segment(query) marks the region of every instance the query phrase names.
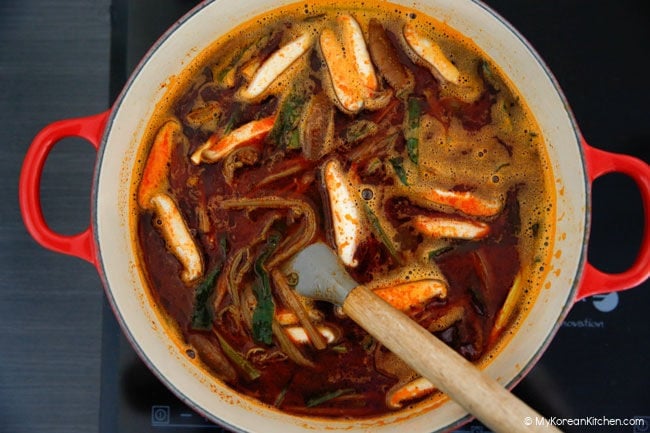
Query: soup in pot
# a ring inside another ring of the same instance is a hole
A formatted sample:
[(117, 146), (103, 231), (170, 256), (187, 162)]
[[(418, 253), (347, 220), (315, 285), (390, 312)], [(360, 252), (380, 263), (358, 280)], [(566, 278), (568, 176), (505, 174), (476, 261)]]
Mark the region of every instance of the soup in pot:
[(531, 113), (503, 73), (472, 41), (431, 17), (384, 2), (365, 2), (357, 4), (309, 2), (281, 8), (247, 22), (212, 44), (170, 86), (166, 96), (158, 105), (141, 146), (142, 157), (133, 191), (134, 238), (151, 297), (190, 358), (236, 391), (287, 413), (325, 417), (370, 417), (445, 398), (435, 388), (348, 318), (337, 306), (301, 297), (294, 289), (298, 275), (283, 272), (283, 264), (312, 242), (327, 242), (353, 277), (471, 361), (482, 366), (497, 354), (535, 299), (551, 246), (554, 219), (552, 178), (542, 136)]

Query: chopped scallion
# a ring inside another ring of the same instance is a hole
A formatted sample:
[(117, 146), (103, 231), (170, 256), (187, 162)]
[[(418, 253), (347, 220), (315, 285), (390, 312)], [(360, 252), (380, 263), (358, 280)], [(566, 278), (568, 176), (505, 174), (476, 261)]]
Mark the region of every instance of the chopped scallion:
[(403, 166), (403, 158), (401, 157), (396, 157), (389, 160), (395, 172), (400, 180), (404, 185), (408, 186), (407, 174)]
[(386, 248), (390, 254), (397, 262), (401, 264), (402, 260), (396, 248), (393, 244), (389, 236), (381, 225), (381, 224), (377, 216), (368, 205), (365, 201), (362, 201), (365, 212), (371, 224), (372, 229), (379, 238)]
[(261, 376), (261, 372), (249, 361), (232, 347), (215, 329), (214, 332), (225, 355), (238, 367), (240, 371), (246, 375), (247, 379), (251, 381), (257, 379)]
[(270, 278), (268, 273), (264, 266), (265, 262), (278, 246), (280, 239), (280, 234), (274, 233), (269, 238), (263, 250), (255, 261), (254, 270), (257, 280), (253, 290), (257, 301), (257, 304), (253, 313), (253, 337), (255, 341), (269, 345), (272, 344), (272, 325), (275, 307), (273, 301), (270, 284)]
[(288, 391), (291, 382), (288, 382), (283, 388), (276, 398), (274, 402), (274, 406), (278, 408), (280, 407)]
[(453, 249), (453, 247), (451, 246), (446, 246), (437, 249), (430, 252), (429, 253), (428, 258), (429, 256), (429, 260), (433, 260), (443, 254)]
[(420, 119), (422, 112), (421, 104), (419, 99), (414, 97), (409, 97), (407, 103), (407, 124), (404, 133), (405, 135), (407, 152), (410, 160), (417, 165), (419, 160), (419, 135)]
[(368, 120), (359, 120), (354, 122), (353, 122), (346, 128), (345, 133), (345, 138), (347, 143), (353, 143), (361, 140), (375, 133), (378, 129), (378, 125), (375, 123)]
[(298, 126), (303, 108), (306, 101), (304, 95), (296, 89), (293, 89), (291, 93), (282, 101), (277, 119), (269, 135), (270, 140), (276, 144), (280, 148), (297, 149), (301, 148), (300, 135), (298, 131)]
[(314, 407), (337, 398), (343, 395), (350, 394), (355, 392), (355, 390), (351, 388), (347, 388), (343, 389), (339, 389), (334, 391), (328, 392), (319, 396), (313, 397), (307, 400), (306, 405), (308, 407)]
[(209, 300), (214, 290), (216, 279), (220, 272), (221, 268), (221, 264), (218, 264), (204, 279), (195, 289), (195, 298), (191, 322), (191, 328), (198, 330), (207, 330), (212, 327), (213, 313), (211, 304)]

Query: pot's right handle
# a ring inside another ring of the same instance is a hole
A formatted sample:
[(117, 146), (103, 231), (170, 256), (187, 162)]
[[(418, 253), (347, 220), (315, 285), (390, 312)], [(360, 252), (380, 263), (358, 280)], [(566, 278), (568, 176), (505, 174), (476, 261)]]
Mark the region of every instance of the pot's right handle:
[(644, 231), (639, 254), (631, 267), (623, 272), (614, 274), (606, 273), (597, 269), (587, 261), (577, 295), (576, 300), (597, 294), (628, 289), (636, 286), (642, 283), (650, 277), (650, 166), (642, 160), (630, 156), (613, 153), (597, 149), (591, 146), (582, 137), (582, 143), (586, 161), (587, 174), (591, 185), (596, 178), (612, 172), (620, 172), (632, 178), (640, 190), (644, 211)]
[(79, 257), (95, 265), (97, 261), (94, 245), (93, 235), (91, 225), (83, 231), (74, 235), (63, 235), (55, 232), (48, 226), (43, 215), (40, 198), (40, 181), (45, 162), (50, 152), (57, 143), (64, 138), (74, 136), (86, 139), (98, 150), (110, 111), (102, 113), (95, 115), (58, 121), (48, 125), (39, 132), (32, 142), (25, 157), (21, 171), (19, 182), (19, 202), (22, 216), (26, 227), (31, 236), (42, 246), (53, 251)]

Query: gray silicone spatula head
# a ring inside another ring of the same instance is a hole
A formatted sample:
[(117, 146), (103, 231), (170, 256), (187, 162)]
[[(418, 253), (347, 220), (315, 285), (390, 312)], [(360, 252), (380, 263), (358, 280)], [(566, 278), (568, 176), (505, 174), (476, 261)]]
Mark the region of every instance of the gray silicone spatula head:
[(358, 285), (349, 275), (336, 255), (328, 246), (321, 242), (317, 242), (304, 249), (299, 253), (285, 266), (284, 271), (287, 274), (295, 273), (298, 277), (296, 291), (303, 296), (318, 300), (322, 300), (342, 305), (350, 291)]

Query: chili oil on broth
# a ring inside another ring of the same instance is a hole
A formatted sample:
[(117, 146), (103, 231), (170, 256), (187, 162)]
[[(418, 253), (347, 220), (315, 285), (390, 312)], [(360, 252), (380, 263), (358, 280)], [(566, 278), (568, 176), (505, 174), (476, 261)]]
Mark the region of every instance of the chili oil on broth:
[[(154, 137), (170, 117), (181, 117), (199, 106), (200, 89), (209, 94), (210, 82), (249, 47), (276, 38), (274, 49), (285, 44), (307, 30), (316, 40), (324, 28), (331, 27), (337, 16), (348, 13), (356, 18), (366, 37), (371, 19), (380, 20), (392, 43), (400, 50), (400, 59), (414, 70), (414, 90), (422, 109), (418, 134), (420, 167), (409, 165), (404, 142), (396, 143), (385, 159), (402, 157), (405, 179), (417, 179), (422, 190), (442, 188), (504, 198), (505, 204), (498, 216), (477, 219), (493, 227), (494, 233), (479, 241), (448, 241), (403, 234), (400, 220), (419, 212), (436, 215), (450, 211), (448, 206), (432, 206), (424, 211), (418, 200), (385, 199), (386, 190), (400, 189), (399, 175), (388, 188), (365, 172), (362, 185), (355, 183), (358, 206), (368, 206), (391, 237), (426, 245), (406, 254), (409, 260), (422, 264), (425, 251), (438, 267), (434, 270), (403, 264), (401, 278), (406, 281), (443, 276), (450, 285), (447, 301), (434, 300), (411, 314), (417, 320), (428, 320), (450, 312), (457, 304), (477, 315), (492, 315), (478, 325), (485, 349), (477, 354), (466, 348), (452, 334), (461, 332), (453, 324), (435, 334), (478, 365), (485, 366), (512, 337), (536, 297), (546, 272), (543, 266), (552, 250), (554, 203), (552, 175), (542, 136), (530, 112), (504, 75), (472, 42), (443, 24), (419, 12), (381, 2), (366, 2), (355, 8), (343, 3), (326, 2), (290, 5), (243, 24), (207, 48), (170, 85), (166, 96), (159, 102), (145, 134), (135, 178), (140, 180)], [(139, 209), (136, 197), (139, 184), (133, 184), (132, 221), (142, 271), (150, 289), (151, 299), (173, 338), (193, 360), (239, 392), (285, 412), (316, 417), (376, 417), (395, 410), (385, 407), (385, 393), (418, 377), (334, 308), (316, 302), (313, 306), (320, 316), (318, 323), (332, 324), (340, 339), (323, 350), (301, 347), (304, 357), (316, 367), (296, 365), (278, 350), (245, 339), (230, 318), (217, 323), (230, 331), (203, 333), (190, 330), (195, 300), (194, 284), (188, 285), (179, 278), (183, 267), (168, 249), (152, 212)], [(203, 255), (204, 276), (229, 256), (220, 253), (220, 239), (225, 239), (230, 252), (241, 249), (244, 243), (256, 237), (255, 228), (241, 208), (226, 212), (214, 205), (220, 200), (260, 195), (286, 194), (291, 182), (278, 182), (255, 192), (251, 186), (263, 179), (247, 173), (257, 170), (261, 176), (259, 162), (236, 169), (235, 175), (248, 181), (248, 185), (227, 186), (222, 175), (223, 163), (192, 165), (188, 158), (213, 131), (225, 128), (224, 115), (200, 132), (184, 124), (182, 144), (173, 150), (167, 192), (171, 194)], [(243, 107), (239, 124), (279, 112), (290, 88), (301, 80), (309, 82), (299, 90), (333, 92), (317, 42), (285, 71), (260, 98)], [(469, 89), (478, 82), (493, 88), (487, 102), (480, 98), (464, 101), (452, 85), (441, 85), (421, 66), (409, 60), (401, 29), (407, 21), (436, 42), (463, 74)], [(358, 257), (365, 265), (349, 271), (357, 280), (377, 289), (395, 280), (386, 276), (386, 268), (400, 269), (374, 232), (358, 250), (378, 249), (374, 258)], [(323, 240), (335, 247), (330, 210), (318, 173), (302, 195), (315, 209), (319, 227), (313, 240)], [(206, 345), (223, 352), (222, 338), (261, 373), (260, 379), (243, 379), (242, 367), (215, 374), (219, 361), (211, 360)], [(504, 328), (497, 334), (491, 329), (518, 271), (520, 284), (516, 305)], [(371, 121), (377, 113), (363, 110), (355, 117), (335, 108), (336, 135), (340, 137), (353, 118)], [(272, 231), (287, 230), (285, 237), (293, 234), (284, 212), (275, 217), (259, 210), (252, 212), (255, 222), (275, 220)], [(403, 408), (431, 408), (446, 400), (439, 392), (404, 401)], [(487, 103), (491, 123), (483, 125), (462, 110)], [(196, 202), (212, 200), (208, 210), (211, 227), (208, 234), (201, 232), (204, 217), (196, 216)], [(493, 301), (481, 299), (481, 279), (500, 286)], [(405, 98), (398, 103), (393, 126), (403, 129), (408, 105)], [(356, 161), (345, 161), (345, 153), (355, 151), (352, 145), (346, 151), (332, 150), (349, 171)], [(250, 290), (256, 279), (251, 270), (242, 279), (239, 290)], [(268, 235), (249, 254), (260, 257)], [(317, 173), (325, 159), (304, 164)], [(241, 66), (237, 63), (235, 81), (241, 84)], [(285, 159), (294, 163), (300, 155), (298, 150)], [(203, 187), (203, 198), (197, 198), (196, 185)], [(226, 91), (212, 97), (235, 98)], [(522, 264), (516, 271), (508, 258)], [(391, 165), (384, 159), (382, 170), (387, 171)], [(390, 88), (385, 79), (379, 78), (384, 89)], [(302, 171), (294, 177), (310, 177)], [(305, 406), (321, 398), (323, 403)], [(427, 93), (428, 85), (438, 94)], [(268, 357), (257, 356), (265, 350)]]

